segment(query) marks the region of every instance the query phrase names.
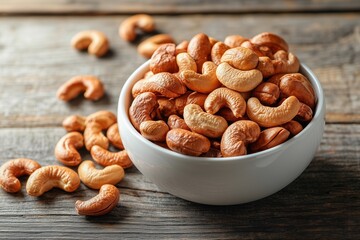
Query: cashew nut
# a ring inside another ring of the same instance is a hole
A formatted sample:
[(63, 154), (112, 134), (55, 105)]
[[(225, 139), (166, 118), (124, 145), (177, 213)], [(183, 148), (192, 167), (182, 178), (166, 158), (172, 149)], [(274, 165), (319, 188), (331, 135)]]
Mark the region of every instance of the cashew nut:
[(260, 129), (259, 125), (255, 122), (248, 120), (240, 120), (231, 124), (226, 130), (223, 135), (221, 139), (220, 147), (222, 155), (226, 157), (245, 155), (247, 154), (246, 146), (250, 143), (255, 142), (258, 138), (260, 134)]
[(73, 170), (67, 167), (62, 166), (58, 166), (52, 165), (54, 166), (45, 166), (38, 169), (33, 172), (30, 176), (27, 182), (26, 187), (27, 193), (31, 196), (39, 196), (55, 187), (63, 190), (67, 192), (74, 192), (80, 185), (80, 179), (77, 173)]
[(101, 81), (96, 77), (95, 76), (85, 75), (79, 75), (81, 76), (76, 76), (72, 78), (66, 82), (61, 86), (60, 87), (57, 92), (57, 96), (60, 100), (67, 101), (71, 100), (77, 97), (80, 93), (84, 92), (84, 97), (87, 99), (95, 101), (95, 100), (99, 100), (104, 94), (104, 88)]
[(65, 129), (66, 131), (70, 132), (74, 131), (83, 132), (85, 129), (85, 123), (86, 117), (85, 117), (78, 115), (72, 115), (67, 117), (63, 120), (62, 125)]
[(278, 126), (287, 122), (288, 122), (294, 118), (298, 112), (300, 107), (300, 103), (298, 99), (294, 96), (290, 96), (280, 105), (277, 107), (271, 107), (262, 105), (258, 99), (254, 97), (250, 98), (247, 102), (247, 114), (249, 118), (257, 123), (263, 127), (273, 127)]
[(231, 48), (240, 47), (243, 42), (248, 40), (248, 39), (239, 35), (230, 35), (225, 38), (224, 43)]
[(107, 38), (105, 34), (99, 31), (91, 30), (86, 30), (88, 31), (83, 31), (78, 33), (72, 38), (71, 43), (72, 47), (78, 50), (81, 50), (88, 49), (88, 53), (97, 56), (95, 57), (100, 57), (106, 54), (109, 48), (109, 43)]
[(176, 115), (170, 115), (168, 119), (167, 124), (171, 130), (172, 129), (181, 128), (181, 129), (190, 130), (190, 129), (186, 124), (184, 120), (180, 117)]
[(176, 61), (179, 69), (179, 73), (183, 72), (181, 71), (190, 70), (196, 72), (197, 72), (197, 67), (196, 63), (192, 57), (186, 52), (182, 52), (184, 53), (179, 53), (176, 57)]
[(96, 145), (100, 146), (106, 149), (108, 149), (109, 145), (109, 141), (103, 133), (102, 131), (106, 129), (103, 128), (103, 126), (96, 122), (92, 122), (94, 123), (87, 124), (84, 133), (84, 140), (85, 146), (88, 151), (90, 151), (93, 146)]
[(226, 51), (230, 49), (230, 47), (224, 43), (222, 42), (216, 42), (218, 43), (214, 44), (211, 50), (211, 60), (217, 65), (219, 65), (221, 62), (221, 58)]
[(6, 192), (13, 193), (17, 192), (21, 190), (21, 183), (18, 178), (19, 177), (25, 175), (30, 175), (37, 169), (41, 167), (41, 165), (35, 161), (31, 159), (23, 158), (19, 158), (17, 159), (13, 159), (6, 162), (0, 167), (0, 187), (2, 187)]
[(228, 126), (227, 121), (223, 117), (214, 115), (204, 112), (200, 106), (195, 104), (187, 104), (184, 109), (184, 118), (185, 122), (190, 129), (195, 132), (203, 135), (208, 137), (215, 138), (221, 136)]
[(188, 97), (192, 92), (193, 91), (188, 91), (182, 95), (181, 96), (174, 99), (175, 101), (175, 107), (177, 111), (178, 114), (182, 116), (183, 114), (184, 107), (185, 107), (187, 103), (187, 99)]
[(202, 66), (202, 74), (196, 73), (195, 71), (187, 70), (181, 72), (179, 76), (181, 80), (189, 89), (202, 93), (208, 93), (221, 86), (221, 84), (217, 78), (216, 73), (217, 66), (212, 62), (208, 61), (209, 62), (205, 62)]
[(282, 127), (289, 131), (292, 136), (294, 136), (301, 132), (303, 130), (303, 126), (298, 122), (294, 120), (292, 120), (286, 123), (281, 125), (280, 127)]
[(251, 50), (257, 55), (260, 57), (270, 57), (268, 58), (273, 59), (273, 54), (270, 48), (266, 46), (262, 45), (258, 45), (251, 42), (247, 40), (242, 43), (241, 42), (241, 47), (243, 47), (247, 48)]
[(151, 113), (157, 108), (158, 104), (155, 94), (150, 92), (144, 92), (135, 97), (129, 109), (129, 114), (130, 122), (131, 120), (133, 126), (138, 130), (140, 129), (140, 125), (143, 121), (152, 120)]
[(280, 90), (278, 86), (270, 82), (264, 82), (260, 84), (259, 84), (253, 91), (252, 95), (257, 98), (258, 98), (261, 103), (265, 105), (270, 106), (276, 103), (280, 96)]
[(225, 62), (223, 62), (217, 67), (216, 72), (217, 79), (224, 85), (229, 88), (240, 92), (246, 92), (250, 91), (260, 84), (262, 81), (263, 77), (260, 71), (256, 69), (245, 71), (234, 68), (229, 64)]
[(295, 118), (300, 121), (303, 122), (309, 122), (313, 117), (313, 112), (311, 108), (307, 105), (301, 102), (300, 103), (300, 107), (298, 112)]
[(214, 114), (219, 111), (221, 107), (227, 107), (231, 109), (235, 117), (243, 117), (246, 111), (246, 103), (244, 99), (241, 95), (241, 94), (237, 92), (224, 87), (221, 87), (216, 89), (209, 94), (206, 99), (204, 103), (204, 108), (207, 113)]
[(259, 57), (251, 50), (247, 48), (243, 47), (235, 47), (237, 48), (232, 48), (224, 52), (224, 53), (221, 58), (221, 62), (226, 62), (232, 66), (233, 67), (240, 70), (248, 70), (255, 69), (258, 64)]
[(288, 53), (282, 50), (280, 50), (274, 54), (274, 60), (272, 60), (272, 61), (274, 68), (274, 73), (295, 73), (299, 71), (300, 63), (297, 57), (291, 53)]
[(124, 149), (124, 148), (121, 137), (118, 126), (118, 123), (115, 123), (109, 127), (106, 133), (106, 136), (112, 145), (119, 149)]
[(185, 40), (183, 41), (176, 46), (176, 55), (178, 55), (178, 54), (187, 52), (187, 48), (188, 48), (189, 41)]
[(255, 142), (250, 145), (250, 148), (252, 152), (256, 152), (268, 149), (276, 146), (286, 141), (291, 133), (289, 131), (282, 127), (271, 127), (273, 128), (268, 128), (262, 131), (261, 132), (258, 138)]
[(176, 53), (175, 44), (171, 43), (166, 43), (168, 44), (163, 44), (157, 48), (157, 49), (152, 55), (150, 61), (150, 69), (154, 74), (162, 72), (167, 72), (174, 73), (178, 71), (178, 66), (176, 60)]
[(155, 24), (154, 20), (150, 15), (144, 14), (136, 14), (126, 19), (120, 24), (119, 31), (119, 36), (126, 41), (134, 41), (136, 37), (137, 29), (140, 29), (145, 32), (151, 32), (155, 30)]
[(113, 165), (107, 166), (104, 168), (100, 170), (95, 168), (95, 163), (89, 160), (86, 160), (81, 163), (78, 168), (78, 173), (81, 180), (87, 187), (94, 189), (100, 189), (101, 186), (105, 184), (110, 184), (115, 185), (122, 180), (125, 174), (124, 170), (121, 166), (117, 165)]
[(82, 148), (84, 144), (84, 139), (82, 134), (78, 132), (71, 132), (69, 133), (68, 133), (59, 140), (55, 147), (55, 156), (59, 161), (65, 165), (70, 166), (76, 166), (80, 164), (82, 160), (81, 156), (77, 150), (78, 149)]
[(231, 109), (230, 109), (226, 107), (222, 108), (215, 114), (221, 116), (229, 122), (235, 122), (239, 120), (248, 120), (248, 116), (247, 118), (246, 114), (242, 117), (235, 117)]
[(155, 121), (151, 120), (147, 121), (145, 121), (140, 124), (140, 132), (144, 138), (145, 138), (152, 141), (165, 141), (167, 132), (169, 131), (169, 128), (167, 124), (162, 120)]
[(172, 37), (170, 35), (166, 34), (160, 34), (153, 36), (145, 40), (139, 44), (137, 49), (139, 54), (145, 57), (146, 58), (150, 58), (159, 46), (166, 43), (174, 43), (174, 41)]
[(207, 61), (209, 54), (210, 56), (212, 46), (210, 42), (209, 38), (206, 34), (202, 33), (200, 33), (196, 35), (190, 40), (187, 50), (189, 54), (195, 61), (196, 62), (198, 71), (199, 71), (203, 68), (203, 64)]
[(101, 110), (103, 111), (98, 111), (87, 116), (86, 119), (85, 124), (88, 125), (95, 122), (101, 125), (102, 129), (105, 130), (107, 129), (117, 121), (117, 117), (116, 116), (113, 112), (105, 110)]
[(111, 152), (99, 146), (95, 145), (91, 148), (91, 155), (94, 160), (98, 163), (103, 166), (118, 165), (125, 169), (130, 167), (133, 165), (132, 162), (129, 157), (126, 150), (122, 150), (118, 152)]
[(173, 129), (168, 132), (166, 138), (166, 142), (168, 147), (172, 150), (179, 153), (186, 154), (184, 155), (198, 156), (209, 151), (210, 147), (210, 143), (209, 139), (200, 134), (183, 129), (177, 128), (178, 129)]
[(255, 44), (266, 46), (270, 48), (273, 52), (278, 52), (276, 51), (283, 50), (288, 51), (289, 49), (287, 42), (281, 37), (273, 33), (267, 32), (263, 32), (251, 38), (251, 42)]
[(120, 197), (120, 193), (118, 189), (114, 186), (110, 184), (106, 184), (100, 187), (99, 194), (92, 198), (86, 201), (77, 200), (75, 203), (75, 208), (77, 212), (79, 215), (94, 216), (99, 216), (104, 215), (108, 213), (113, 209), (115, 208), (118, 202)]
[(186, 106), (188, 104), (196, 104), (200, 106), (200, 107), (204, 109), (204, 105), (205, 101), (208, 96), (208, 94), (205, 94), (197, 92), (192, 92), (187, 98)]
[(272, 61), (269, 57), (265, 56), (261, 57), (259, 57), (259, 61), (257, 67), (256, 67), (262, 74), (264, 78), (267, 78), (273, 75), (275, 72), (274, 66)]
[(156, 111), (157, 117), (159, 119), (165, 119), (171, 115), (174, 114), (176, 114), (177, 110), (175, 105), (175, 101), (174, 99), (162, 98), (158, 98), (157, 103), (158, 101), (158, 107)]

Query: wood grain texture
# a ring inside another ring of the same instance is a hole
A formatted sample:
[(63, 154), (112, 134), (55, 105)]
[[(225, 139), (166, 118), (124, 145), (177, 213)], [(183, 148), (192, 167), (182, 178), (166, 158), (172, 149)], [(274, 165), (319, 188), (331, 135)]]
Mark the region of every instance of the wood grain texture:
[(145, 12), (154, 14), (159, 13), (171, 14), (194, 13), (237, 13), (260, 12), (285, 12), (316, 11), (320, 12), (329, 11), (356, 11), (360, 10), (360, 5), (359, 1), (353, 0), (337, 1), (339, 0), (323, 0), (319, 1), (315, 0), (276, 0), (271, 2), (258, 0), (253, 1), (245, 0), (226, 0), (222, 1), (212, 0), (188, 0), (184, 1), (180, 0), (105, 0), (100, 1), (94, 0), (74, 0), (70, 1), (64, 0), (54, 0), (50, 1), (44, 0), (34, 0), (30, 1), (16, 0), (0, 0), (0, 13), (11, 14), (37, 13), (48, 14), (59, 14), (80, 13), (85, 14), (94, 13), (98, 14), (133, 13)]
[[(125, 179), (118, 186), (121, 192), (121, 199), (115, 210), (103, 217), (85, 217), (76, 215), (74, 204), (77, 199), (87, 199), (96, 195), (96, 191), (88, 189), (83, 184), (75, 193), (68, 193), (55, 189), (38, 198), (28, 196), (23, 185), (22, 192), (10, 195), (0, 190), (0, 238), (12, 239), (67, 239), (71, 238), (82, 239), (96, 238), (107, 239), (113, 238), (128, 239), (360, 239), (360, 186), (358, 180), (360, 176), (360, 125), (327, 124), (322, 142), (313, 161), (301, 176), (281, 191), (267, 198), (251, 203), (235, 206), (219, 207), (196, 204), (174, 197), (161, 191), (146, 179), (134, 168), (127, 170)], [(5, 140), (0, 146), (0, 162), (16, 157), (25, 156), (38, 160), (42, 165), (59, 164), (54, 160), (53, 149), (57, 140), (65, 133), (62, 128), (15, 128), (11, 129), (0, 129), (0, 139)], [(21, 183), (26, 184), (26, 176)]]

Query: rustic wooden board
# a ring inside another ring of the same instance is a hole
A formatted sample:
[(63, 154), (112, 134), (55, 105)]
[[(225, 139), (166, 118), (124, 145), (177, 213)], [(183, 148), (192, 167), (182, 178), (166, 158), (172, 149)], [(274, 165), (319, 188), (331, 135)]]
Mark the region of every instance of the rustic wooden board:
[[(38, 198), (28, 196), (23, 185), (22, 192), (10, 195), (0, 190), (0, 238), (11, 239), (71, 239), (97, 238), (106, 239), (110, 238), (129, 239), (326, 239), (360, 239), (360, 186), (358, 180), (360, 176), (359, 166), (360, 152), (360, 126), (351, 124), (327, 124), (321, 145), (313, 161), (301, 176), (288, 186), (276, 194), (261, 200), (243, 205), (220, 207), (200, 205), (185, 201), (163, 192), (145, 178), (134, 168), (128, 170), (126, 177), (118, 186), (121, 192), (121, 200), (114, 211), (104, 217), (84, 217), (76, 215), (73, 203), (78, 199), (88, 199), (97, 193), (82, 185), (75, 193), (68, 193), (55, 189)], [(65, 132), (60, 128), (14, 128), (10, 129), (0, 129), (0, 163), (15, 157), (29, 157), (37, 160), (43, 165), (58, 164), (53, 155), (53, 148), (57, 141)], [(26, 177), (21, 180), (25, 186)]]
[[(0, 22), (1, 33), (0, 38), (0, 96), (0, 127), (26, 127), (59, 126), (64, 117), (71, 114), (89, 114), (98, 110), (107, 109), (115, 112), (119, 93), (123, 84), (132, 71), (145, 61), (136, 51), (136, 44), (130, 44), (123, 41), (117, 36), (117, 27), (124, 17), (105, 17), (3, 17)], [(302, 61), (312, 68), (322, 83), (325, 92), (327, 107), (326, 122), (351, 123), (360, 122), (360, 14), (292, 14), (290, 18), (287, 14), (252, 15), (220, 15), (164, 16), (155, 16), (158, 31), (171, 34), (178, 42), (190, 38), (198, 32), (204, 32), (220, 40), (230, 34), (240, 34), (249, 37), (263, 31), (271, 31), (282, 35)], [(65, 103), (56, 99), (57, 88), (70, 77), (80, 74), (93, 74), (99, 76), (104, 82), (107, 94), (103, 99), (97, 102), (86, 101), (81, 97), (69, 103)], [(111, 53), (103, 59), (97, 59), (84, 53), (80, 53), (72, 49), (69, 43), (72, 36), (78, 32), (87, 29), (98, 29), (104, 31), (109, 37), (111, 44)]]
[(222, 1), (212, 0), (203, 1), (199, 0), (190, 1), (174, 0), (159, 0), (155, 1), (149, 0), (104, 0), (100, 1), (94, 0), (74, 0), (70, 1), (62, 0), (54, 0), (50, 1), (44, 0), (34, 0), (30, 1), (16, 0), (0, 0), (0, 13), (13, 14), (45, 13), (46, 14), (53, 13), (62, 14), (67, 13), (89, 13), (104, 14), (127, 13), (125, 14), (142, 12), (151, 13), (163, 13), (167, 14), (176, 13), (231, 13), (264, 12), (288, 12), (311, 11), (355, 11), (360, 9), (360, 5), (359, 1), (353, 0), (340, 1), (336, 0), (324, 0), (320, 1), (314, 0), (293, 0), (289, 1), (283, 0), (276, 0), (271, 2), (258, 0), (254, 1), (242, 0), (226, 0)]

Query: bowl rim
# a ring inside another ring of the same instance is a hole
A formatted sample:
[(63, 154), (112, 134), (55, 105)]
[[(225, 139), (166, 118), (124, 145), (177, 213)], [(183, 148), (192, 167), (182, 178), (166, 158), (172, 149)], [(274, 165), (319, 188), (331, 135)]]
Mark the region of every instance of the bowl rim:
[[(300, 67), (299, 72), (306, 72), (311, 77), (309, 80), (313, 86), (316, 100), (315, 113), (312, 120), (308, 124), (301, 132), (290, 139), (279, 145), (266, 150), (241, 156), (227, 157), (200, 157), (187, 155), (175, 152), (157, 145), (149, 140), (143, 137), (132, 125), (128, 115), (128, 109), (125, 108), (127, 89), (131, 89), (134, 84), (140, 79), (138, 75), (143, 74), (149, 70), (150, 59), (135, 70), (129, 77), (124, 84), (121, 90), (118, 102), (118, 121), (119, 127), (124, 124), (133, 135), (138, 138), (143, 143), (154, 149), (179, 160), (186, 161), (216, 162), (229, 163), (235, 161), (246, 161), (276, 153), (282, 149), (286, 149), (293, 144), (295, 144), (298, 139), (302, 138), (305, 133), (316, 124), (316, 119), (321, 118), (324, 113), (322, 113), (325, 109), (324, 93), (320, 82), (310, 68), (305, 63), (300, 63)], [(124, 122), (119, 121), (123, 118), (120, 116), (124, 116)], [(130, 90), (128, 94), (132, 94)]]

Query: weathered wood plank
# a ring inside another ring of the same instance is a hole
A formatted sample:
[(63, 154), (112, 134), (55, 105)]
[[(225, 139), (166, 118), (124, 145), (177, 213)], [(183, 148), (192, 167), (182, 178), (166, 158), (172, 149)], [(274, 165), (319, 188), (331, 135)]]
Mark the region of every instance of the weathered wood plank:
[(338, 1), (334, 0), (324, 0), (320, 1), (312, 0), (293, 0), (289, 1), (283, 0), (278, 0), (269, 2), (265, 1), (250, 1), (244, 0), (236, 1), (232, 0), (218, 1), (214, 0), (206, 1), (196, 0), (198, 1), (164, 0), (157, 1), (147, 0), (102, 0), (104, 1), (89, 0), (85, 1), (81, 0), (65, 1), (67, 0), (55, 0), (51, 1), (41, 0), (37, 0), (29, 2), (20, 0), (0, 0), (0, 13), (12, 14), (37, 13), (56, 14), (83, 13), (95, 13), (106, 14), (125, 13), (125, 14), (142, 12), (151, 13), (163, 13), (167, 14), (180, 13), (229, 13), (264, 12), (288, 12), (311, 11), (356, 11), (360, 9), (360, 3), (355, 0)]
[[(53, 190), (38, 198), (28, 197), (24, 188), (17, 194), (10, 194), (0, 191), (0, 238), (11, 239), (71, 239), (97, 238), (106, 239), (110, 238), (133, 239), (329, 239), (360, 239), (360, 186), (358, 180), (360, 176), (360, 125), (346, 124), (327, 124), (321, 145), (313, 161), (301, 176), (287, 187), (272, 196), (255, 202), (237, 206), (217, 207), (194, 204), (159, 191), (156, 186), (148, 181), (134, 168), (129, 170), (125, 180), (118, 185), (121, 192), (121, 201), (109, 215), (97, 218), (77, 216), (74, 209), (74, 202), (78, 199), (87, 199), (95, 195), (96, 191), (88, 189), (82, 185), (75, 193), (66, 193), (60, 190)], [(65, 132), (60, 128), (14, 128), (12, 129), (0, 129), (0, 159), (1, 163), (10, 158), (24, 156), (36, 159), (43, 165), (54, 164), (53, 148), (56, 142)], [(23, 184), (27, 181), (24, 177)]]

